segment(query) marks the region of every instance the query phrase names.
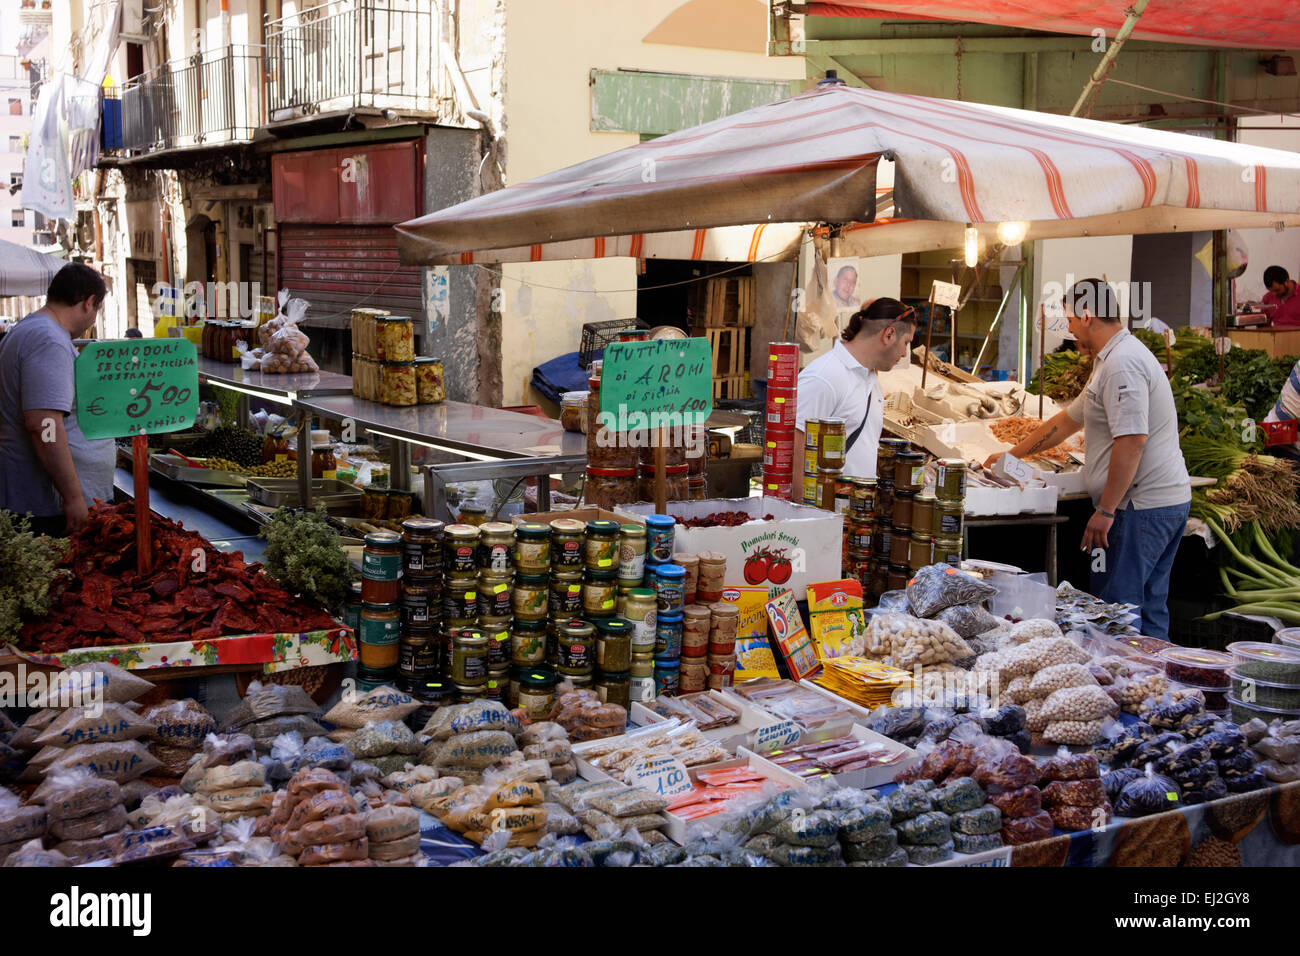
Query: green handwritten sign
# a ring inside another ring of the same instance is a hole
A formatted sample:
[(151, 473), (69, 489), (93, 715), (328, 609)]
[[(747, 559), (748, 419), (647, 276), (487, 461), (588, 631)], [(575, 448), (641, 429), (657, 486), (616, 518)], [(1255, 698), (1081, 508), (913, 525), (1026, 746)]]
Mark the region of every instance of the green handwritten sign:
[(74, 364), (78, 422), (84, 435), (92, 439), (163, 433), (188, 428), (194, 423), (198, 408), (198, 387), (195, 344), (183, 338), (170, 339), (128, 339), (88, 343)]
[(616, 433), (651, 428), (668, 428), (703, 423), (712, 412), (712, 351), (707, 338), (684, 339), (610, 344), (605, 350), (601, 379), (601, 413), (605, 427)]

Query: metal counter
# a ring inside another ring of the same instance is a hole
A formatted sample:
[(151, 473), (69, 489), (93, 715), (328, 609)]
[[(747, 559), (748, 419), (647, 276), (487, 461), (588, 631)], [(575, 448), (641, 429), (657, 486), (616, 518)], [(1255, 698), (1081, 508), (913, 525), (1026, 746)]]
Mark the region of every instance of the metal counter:
[(283, 405), (292, 405), (295, 399), (315, 395), (350, 395), (352, 391), (351, 376), (325, 371), (314, 373), (267, 374), (257, 370), (244, 370), (239, 363), (224, 363), (200, 356), (197, 360), (199, 380), (204, 383), (241, 392), (241, 404), (246, 405), (249, 394)]
[[(261, 561), (267, 543), (256, 534), (258, 523), (241, 507), (241, 500), (246, 501), (248, 496), (240, 489), (207, 489), (166, 478), (154, 472), (150, 472), (150, 510), (162, 516), (178, 522), (186, 529), (200, 534), (223, 552), (242, 551), (247, 561)], [(134, 500), (134, 485), (131, 468), (118, 467), (115, 472), (114, 486), (122, 500)]]

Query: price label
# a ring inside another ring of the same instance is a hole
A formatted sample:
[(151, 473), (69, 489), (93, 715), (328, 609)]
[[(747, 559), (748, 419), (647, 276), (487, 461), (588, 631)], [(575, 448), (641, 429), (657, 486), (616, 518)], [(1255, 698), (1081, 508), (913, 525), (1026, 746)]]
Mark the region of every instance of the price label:
[(800, 730), (793, 720), (787, 719), (774, 724), (759, 728), (756, 732), (755, 746), (757, 750), (769, 751), (776, 748), (793, 745), (800, 739)]
[(935, 304), (955, 309), (959, 306), (961, 290), (961, 285), (936, 280), (933, 284), (933, 297)]
[(74, 368), (78, 423), (83, 434), (90, 439), (110, 438), (161, 433), (182, 430), (191, 426), (197, 417), (198, 397), (196, 346), (186, 338), (168, 339), (118, 340), (88, 343), (77, 359)]
[(635, 787), (666, 796), (673, 795), (689, 791), (693, 786), (685, 767), (678, 758), (670, 756), (655, 756), (640, 760), (632, 767), (631, 784)]
[(1042, 333), (1044, 321), (1046, 322), (1046, 331), (1050, 334), (1070, 337), (1068, 319), (1064, 314), (1045, 314), (1035, 318), (1034, 329), (1036, 333)]
[(1217, 337), (1214, 341), (1214, 347), (1217, 355), (1223, 356), (1229, 353), (1233, 346), (1233, 341), (1228, 337)]
[(1171, 348), (1176, 344), (1176, 334), (1173, 329), (1166, 329), (1162, 334), (1162, 335), (1167, 346)]
[(1007, 477), (1022, 483), (1032, 480), (1034, 476), (1034, 469), (1023, 461), (1008, 452), (1003, 454), (999, 466), (1003, 474)]
[(682, 339), (610, 344), (605, 350), (601, 381), (601, 413), (604, 427), (617, 433), (650, 428), (668, 428), (703, 422), (712, 413), (712, 378), (713, 354), (709, 341), (703, 337)]

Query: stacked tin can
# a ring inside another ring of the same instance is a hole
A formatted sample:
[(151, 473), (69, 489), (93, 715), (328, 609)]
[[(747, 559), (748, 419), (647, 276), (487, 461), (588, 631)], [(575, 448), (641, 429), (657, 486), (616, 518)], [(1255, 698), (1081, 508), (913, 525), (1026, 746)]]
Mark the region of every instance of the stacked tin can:
[(940, 459), (937, 464), (933, 526), (933, 562), (946, 563), (956, 566), (960, 565), (962, 555), (964, 502), (967, 474), (965, 462), (959, 459)]
[(412, 693), (432, 682), (441, 681), (445, 675), (441, 625), (444, 609), (443, 549), (445, 530), (443, 522), (425, 517), (412, 517), (403, 522), (401, 639), (398, 664), (398, 688)]
[[(645, 525), (646, 537), (644, 571), (644, 589), (649, 589), (655, 598), (654, 617), (655, 639), (653, 663), (654, 696), (671, 696), (677, 694), (680, 681), (680, 663), (686, 569), (674, 562), (675, 520), (669, 515), (647, 515)], [(641, 658), (637, 663), (638, 686), (644, 694), (644, 672), (645, 634), (644, 624), (638, 636), (638, 647)]]
[(762, 488), (763, 495), (791, 500), (796, 500), (795, 488), (796, 466), (798, 451), (795, 447), (794, 434), (796, 420), (797, 384), (799, 369), (799, 349), (796, 343), (773, 343), (769, 346), (764, 437), (764, 464)]

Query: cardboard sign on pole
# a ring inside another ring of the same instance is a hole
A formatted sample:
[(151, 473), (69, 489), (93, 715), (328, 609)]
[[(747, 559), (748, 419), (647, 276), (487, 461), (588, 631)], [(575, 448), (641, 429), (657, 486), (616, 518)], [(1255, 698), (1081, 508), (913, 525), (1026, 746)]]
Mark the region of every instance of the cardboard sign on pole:
[(147, 460), (148, 435), (186, 429), (193, 425), (198, 411), (198, 382), (195, 344), (183, 338), (167, 339), (127, 339), (87, 343), (74, 364), (78, 425), (88, 439), (132, 437), (138, 573), (149, 574), (152, 566)]

